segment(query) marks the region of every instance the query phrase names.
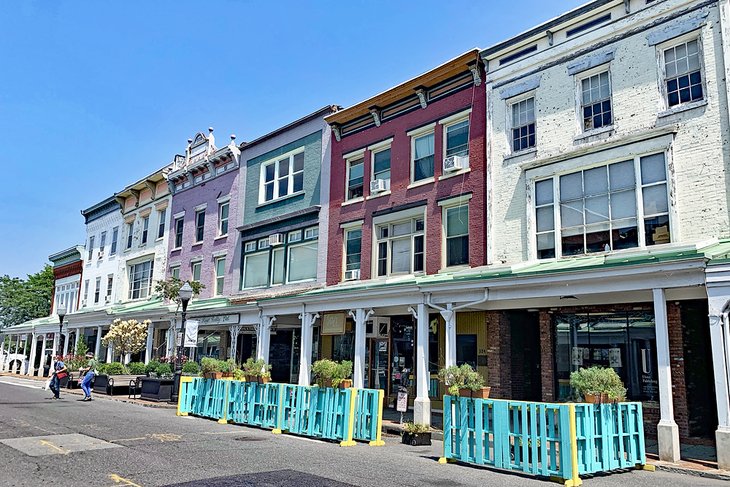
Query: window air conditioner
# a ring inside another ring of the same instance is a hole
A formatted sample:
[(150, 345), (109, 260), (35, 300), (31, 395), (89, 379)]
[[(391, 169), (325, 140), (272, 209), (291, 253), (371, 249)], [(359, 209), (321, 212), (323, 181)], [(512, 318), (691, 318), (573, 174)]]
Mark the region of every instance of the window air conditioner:
[(87, 302), (85, 299), (81, 301), (81, 307), (86, 307)]
[(345, 280), (356, 280), (360, 279), (360, 269), (355, 269), (353, 270), (347, 270), (345, 273)]
[(370, 192), (373, 193), (378, 193), (386, 191), (387, 187), (386, 181), (383, 179), (375, 179), (370, 182)]
[(468, 157), (464, 156), (459, 156), (455, 155), (447, 157), (443, 160), (443, 168), (444, 172), (455, 172), (463, 169), (467, 166), (468, 162)]
[(98, 259), (102, 259), (104, 255), (104, 251), (100, 250), (99, 249), (97, 256)]
[(366, 322), (366, 337), (371, 338), (387, 338), (389, 335), (390, 322), (390, 318), (384, 317), (374, 317)]
[(270, 246), (279, 245), (283, 243), (283, 234), (277, 233), (278, 234), (273, 234), (269, 236), (268, 240)]

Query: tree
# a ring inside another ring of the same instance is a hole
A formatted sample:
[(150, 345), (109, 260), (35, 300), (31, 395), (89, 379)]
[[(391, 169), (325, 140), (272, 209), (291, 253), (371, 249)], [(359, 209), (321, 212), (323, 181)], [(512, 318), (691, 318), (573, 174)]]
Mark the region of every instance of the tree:
[(102, 339), (102, 342), (106, 348), (111, 344), (117, 353), (124, 357), (128, 354), (134, 354), (144, 349), (146, 345), (147, 332), (148, 326), (151, 322), (149, 319), (142, 322), (132, 319), (128, 320), (123, 320), (115, 319), (108, 332)]
[(35, 318), (49, 316), (51, 309), (51, 299), (54, 287), (53, 268), (47, 264), (44, 269), (35, 274), (29, 274), (25, 280), (4, 275), (0, 279), (0, 328), (19, 324)]
[[(158, 281), (155, 285), (155, 292), (159, 298), (169, 301), (177, 303), (178, 307), (180, 305), (179, 296), (179, 291), (185, 281), (179, 279), (174, 277), (172, 277), (166, 280)], [(187, 281), (193, 290), (194, 295), (198, 295), (205, 286), (198, 281)]]

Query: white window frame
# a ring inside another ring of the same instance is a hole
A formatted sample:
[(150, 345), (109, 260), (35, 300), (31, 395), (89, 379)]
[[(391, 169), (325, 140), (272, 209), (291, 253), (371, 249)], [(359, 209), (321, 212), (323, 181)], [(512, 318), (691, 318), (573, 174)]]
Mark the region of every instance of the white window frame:
[[(437, 165), (435, 146), (435, 128), (436, 124), (435, 122), (413, 130), (406, 133), (410, 139), (410, 186), (417, 185), (426, 184), (434, 181), (436, 173), (436, 163)], [(434, 137), (434, 152), (433, 156), (434, 160), (433, 162), (434, 168), (433, 167), (434, 174), (430, 177), (422, 178), (424, 179), (415, 180), (415, 154), (416, 156), (415, 143), (416, 139), (423, 137), (429, 135)]]
[[(193, 281), (200, 282), (202, 278), (202, 260), (198, 259), (199, 260), (191, 260), (190, 264), (191, 272), (191, 280)], [(196, 272), (195, 271), (196, 267), (199, 269), (197, 273), (198, 273), (198, 277), (196, 280), (195, 276)]]
[[(303, 160), (301, 171), (294, 172), (294, 157), (301, 153), (304, 159), (305, 147), (298, 148), (263, 162), (260, 165), (259, 194), (258, 203), (261, 205), (266, 204), (304, 192), (304, 176), (306, 160)], [(280, 166), (279, 162), (285, 159), (288, 159), (287, 192), (285, 195), (279, 195), (279, 174)], [(273, 181), (274, 189), (272, 199), (267, 200), (265, 187), (266, 183), (266, 168), (274, 164), (274, 177)], [(293, 191), (294, 185), (294, 176), (298, 174), (302, 174), (302, 189), (295, 192)]]
[(140, 242), (140, 246), (146, 245), (149, 239), (149, 227), (150, 215), (148, 214), (142, 217), (142, 232)]
[(112, 240), (110, 246), (110, 256), (116, 255), (118, 249), (119, 227), (120, 226), (115, 226), (112, 230)]
[[(386, 182), (386, 187), (385, 192), (377, 193), (378, 197), (380, 195), (386, 194), (390, 191), (390, 187), (392, 176), (392, 143), (393, 139), (392, 137), (388, 139), (368, 146), (368, 150), (370, 153), (370, 177), (369, 181), (371, 182), (378, 178), (375, 177), (375, 155), (390, 149), (390, 154), (389, 169), (390, 175), (387, 179), (383, 178)], [(368, 185), (368, 194), (373, 197), (377, 195), (370, 193), (370, 189)]]
[[(228, 200), (218, 202), (218, 237), (228, 236), (229, 227), (230, 211), (230, 201)], [(222, 211), (224, 206), (227, 207), (227, 215), (225, 219), (222, 216)], [(226, 224), (226, 231), (223, 233), (222, 229), (224, 221)]]
[[(263, 238), (256, 240), (251, 240), (243, 243), (243, 270), (240, 282), (240, 290), (246, 290), (264, 288), (297, 283), (315, 281), (317, 278), (316, 272), (314, 277), (294, 281), (289, 278), (292, 266), (290, 262), (291, 256), (290, 249), (312, 244), (314, 241), (319, 245), (319, 226), (313, 226), (303, 229), (293, 230), (287, 233), (287, 237), (286, 242), (281, 245), (273, 246), (268, 245), (268, 238)], [(267, 277), (267, 283), (264, 285), (245, 287), (247, 267), (246, 263), (248, 258), (265, 254), (268, 256)], [(275, 276), (274, 253), (283, 254), (284, 262), (284, 274), (282, 282), (274, 282)], [(289, 237), (295, 234), (300, 234), (292, 241)], [(261, 245), (265, 242), (265, 246)]]
[[(413, 275), (420, 275), (425, 273), (427, 261), (427, 252), (426, 241), (427, 229), (424, 208), (419, 208), (412, 212), (407, 210), (396, 214), (384, 215), (380, 218), (374, 218), (372, 225), (372, 239), (373, 243), (371, 252), (372, 256), (371, 267), (371, 275), (381, 279), (394, 276)], [(392, 226), (410, 221), (413, 226), (409, 235), (411, 243), (410, 254), (409, 271), (405, 272), (392, 272), (392, 241), (397, 240), (405, 239), (406, 235), (395, 237), (392, 236)], [(418, 271), (414, 271), (415, 246), (415, 239), (418, 235), (423, 237), (423, 269)], [(383, 242), (387, 242), (386, 273), (380, 276), (378, 272), (379, 254), (379, 244)], [(388, 237), (380, 238), (379, 228), (384, 226), (388, 226)], [(416, 220), (423, 220), (423, 230), (416, 230)]]
[(125, 222), (125, 224), (127, 232), (125, 246), (125, 251), (127, 251), (131, 249), (133, 245), (134, 220), (130, 220), (132, 221)]
[(93, 257), (93, 253), (95, 241), (95, 237), (96, 236), (92, 235), (89, 237), (89, 241), (88, 245), (89, 247), (87, 253), (87, 264), (91, 264)]
[[(469, 267), (471, 261), (468, 254), (466, 263), (449, 266), (447, 264), (448, 260), (447, 235), (447, 214), (450, 209), (466, 206), (468, 208), (469, 221), (472, 218), (470, 205), (471, 195), (466, 195), (453, 198), (439, 202), (442, 210), (441, 235), (441, 270)], [(467, 222), (467, 237), (469, 240), (468, 252), (470, 253), (472, 243), (471, 242), (472, 235), (470, 232), (470, 221)]]
[[(582, 134), (590, 134), (596, 132), (607, 131), (613, 129), (615, 122), (615, 117), (613, 101), (613, 82), (611, 70), (609, 64), (603, 64), (594, 68), (582, 72), (575, 75), (576, 119), (578, 126), (578, 132)], [(583, 81), (606, 72), (608, 76), (609, 101), (611, 113), (611, 123), (598, 128), (585, 128), (583, 113), (584, 106), (582, 88)]]
[(166, 224), (167, 208), (164, 208), (157, 211), (158, 221), (158, 225), (157, 240), (164, 238), (166, 230)]
[(107, 232), (106, 231), (102, 231), (100, 235), (100, 241), (99, 250), (101, 254), (101, 257), (103, 257), (103, 253), (105, 249)]
[[(226, 256), (214, 257), (214, 296), (221, 296), (224, 294), (225, 276), (225, 268)], [(218, 274), (218, 266), (221, 261), (223, 262), (223, 274), (221, 275)]]
[[(465, 121), (468, 123), (467, 144), (467, 153), (465, 157), (469, 162), (470, 150), (471, 120), (471, 109), (460, 112), (444, 119), (440, 120), (439, 123), (442, 127), (442, 162), (447, 156), (447, 141), (448, 129)], [(468, 166), (461, 170), (466, 170), (469, 166)]]
[(101, 296), (101, 276), (97, 276), (95, 280), (94, 300), (94, 304), (98, 304), (100, 300)]
[[(700, 31), (694, 31), (683, 35), (676, 37), (657, 45), (656, 48), (657, 62), (660, 75), (659, 86), (664, 109), (668, 111), (680, 111), (685, 109), (689, 109), (707, 102), (707, 83), (703, 45), (703, 37)], [(678, 45), (687, 43), (694, 40), (697, 40), (700, 69), (701, 82), (703, 93), (702, 99), (682, 103), (681, 101), (677, 105), (671, 106), (669, 104), (667, 86), (667, 79), (665, 57), (665, 51)]]
[[(151, 295), (152, 291), (152, 286), (154, 267), (154, 260), (147, 260), (128, 265), (129, 284), (128, 297), (130, 300), (145, 299)], [(135, 281), (134, 276), (136, 267), (144, 265), (145, 264), (149, 264), (149, 276), (146, 284), (142, 281), (140, 281), (139, 296), (133, 298), (134, 290), (134, 285)]]
[(112, 301), (112, 293), (113, 289), (114, 275), (112, 274), (108, 274), (107, 277), (107, 286), (105, 298), (105, 301), (110, 302)]
[(175, 266), (170, 266), (170, 277), (180, 279), (180, 275), (181, 267), (180, 265), (173, 265)]
[[(365, 148), (352, 153), (346, 154), (343, 158), (345, 162), (345, 166), (344, 199), (345, 202), (363, 201), (365, 194), (365, 173), (364, 175), (365, 161), (364, 155), (365, 153)], [(362, 161), (363, 171), (363, 176), (362, 195), (350, 198), (349, 193), (349, 185), (351, 168), (351, 164), (358, 161)]]
[(249, 241), (251, 242), (246, 242), (244, 246), (244, 251), (247, 252), (253, 252), (257, 250), (257, 242), (255, 241)]
[[(516, 96), (505, 100), (507, 110), (506, 111), (506, 128), (507, 144), (509, 148), (508, 154), (517, 155), (536, 150), (538, 145), (538, 125), (537, 121), (538, 117), (538, 108), (536, 90), (531, 90)], [(535, 144), (531, 147), (524, 148), (516, 151), (514, 150), (513, 129), (515, 129), (513, 117), (513, 106), (531, 98), (533, 98), (534, 119), (535, 129)]]
[[(173, 249), (181, 249), (183, 245), (184, 233), (184, 215), (174, 218), (173, 223)], [(178, 222), (181, 222), (180, 241), (179, 246), (177, 240), (178, 234), (177, 229), (178, 231)]]
[[(194, 224), (195, 238), (194, 243), (199, 244), (203, 242), (205, 238), (205, 223), (206, 217), (205, 219), (206, 207), (201, 209), (196, 209), (194, 216)], [(198, 239), (198, 232), (199, 228), (198, 222), (198, 218), (201, 214), (203, 215), (202, 238)]]
[[(362, 271), (362, 255), (363, 221), (353, 222), (353, 223), (346, 226), (342, 225), (343, 231), (343, 248), (342, 269), (342, 273), (341, 280), (345, 281), (345, 275), (348, 270), (358, 270)], [(348, 254), (347, 252), (348, 234), (355, 231), (360, 231), (360, 261), (359, 265), (357, 269), (347, 269), (347, 258)]]

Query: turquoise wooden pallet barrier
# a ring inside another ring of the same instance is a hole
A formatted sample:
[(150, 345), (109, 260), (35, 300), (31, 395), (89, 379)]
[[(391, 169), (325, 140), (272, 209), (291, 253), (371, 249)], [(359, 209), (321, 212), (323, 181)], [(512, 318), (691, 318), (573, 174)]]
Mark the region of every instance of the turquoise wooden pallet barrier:
[(382, 406), (381, 402), (381, 395), (379, 390), (371, 389), (356, 389), (357, 393), (355, 403), (355, 413), (353, 438), (363, 441), (377, 441), (379, 438), (380, 423), (379, 418), (381, 415), (380, 407)]

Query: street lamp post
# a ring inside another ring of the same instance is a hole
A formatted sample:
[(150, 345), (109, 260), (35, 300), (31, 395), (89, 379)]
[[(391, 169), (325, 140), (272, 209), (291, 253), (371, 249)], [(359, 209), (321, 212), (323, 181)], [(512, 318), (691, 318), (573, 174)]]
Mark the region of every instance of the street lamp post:
[(177, 351), (175, 359), (174, 381), (172, 394), (171, 395), (171, 402), (177, 402), (179, 395), (180, 379), (182, 371), (182, 359), (184, 352), (184, 347), (186, 323), (186, 314), (188, 304), (193, 294), (193, 290), (188, 281), (181, 286), (178, 295), (182, 306), (181, 325), (181, 338), (177, 345)]
[(63, 331), (63, 324), (66, 313), (66, 310), (63, 308), (58, 308), (57, 312), (59, 319), (59, 334), (57, 342), (58, 348), (57, 352), (54, 350), (56, 357), (61, 355), (62, 347), (61, 343)]

